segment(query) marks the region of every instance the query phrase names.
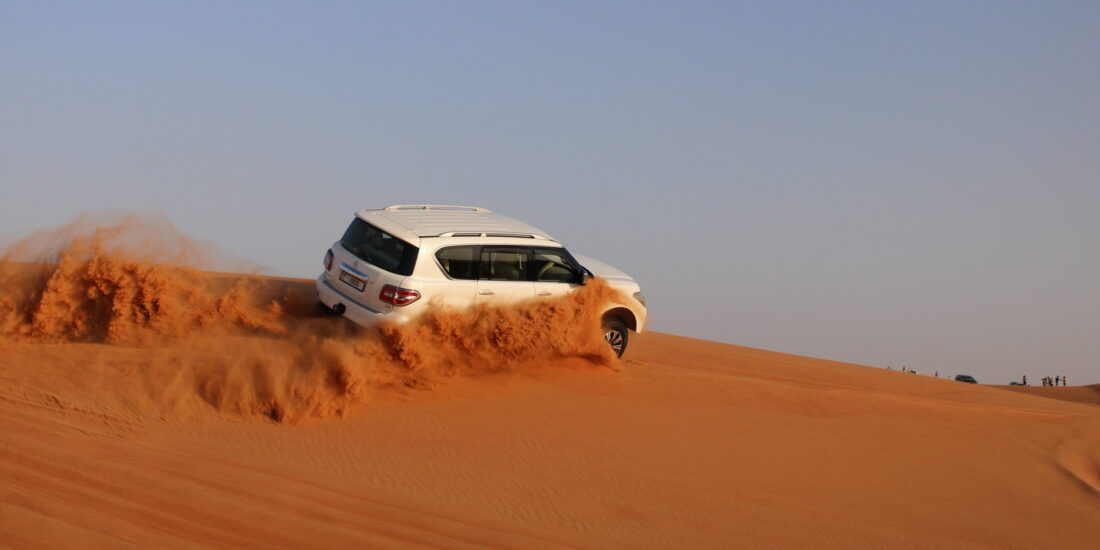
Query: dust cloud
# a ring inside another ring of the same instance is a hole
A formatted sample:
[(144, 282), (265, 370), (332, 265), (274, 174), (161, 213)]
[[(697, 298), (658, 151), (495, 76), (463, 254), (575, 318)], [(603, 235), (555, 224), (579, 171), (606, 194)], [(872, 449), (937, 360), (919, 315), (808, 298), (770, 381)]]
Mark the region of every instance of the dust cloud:
[[(12, 246), (0, 260), (0, 351), (32, 354), (37, 346), (63, 355), (87, 353), (88, 345), (109, 347), (116, 359), (95, 366), (96, 390), (102, 399), (118, 398), (131, 403), (146, 403), (144, 414), (165, 415), (158, 405), (195, 399), (221, 413), (291, 423), (343, 415), (386, 387), (431, 388), (452, 377), (578, 362), (595, 367), (616, 367), (617, 361), (600, 336), (600, 306), (613, 299), (615, 291), (598, 279), (566, 297), (505, 308), (482, 307), (465, 311), (434, 310), (407, 324), (383, 324), (368, 330), (320, 312), (305, 282), (205, 271), (215, 253), (183, 235), (164, 219), (140, 215), (122, 214), (79, 219), (65, 226), (29, 236)], [(136, 391), (146, 392), (144, 396), (118, 395)], [(141, 377), (140, 385), (126, 380)], [(66, 373), (79, 379), (82, 372)]]

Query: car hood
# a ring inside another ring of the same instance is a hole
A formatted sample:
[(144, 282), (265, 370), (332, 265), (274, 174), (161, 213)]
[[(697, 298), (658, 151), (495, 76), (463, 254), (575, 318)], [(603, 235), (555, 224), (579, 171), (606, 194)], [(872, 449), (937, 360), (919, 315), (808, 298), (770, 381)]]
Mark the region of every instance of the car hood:
[(595, 276), (603, 278), (613, 283), (628, 283), (637, 284), (635, 280), (629, 275), (617, 268), (601, 261), (586, 256), (576, 255), (575, 257), (580, 264), (592, 272)]

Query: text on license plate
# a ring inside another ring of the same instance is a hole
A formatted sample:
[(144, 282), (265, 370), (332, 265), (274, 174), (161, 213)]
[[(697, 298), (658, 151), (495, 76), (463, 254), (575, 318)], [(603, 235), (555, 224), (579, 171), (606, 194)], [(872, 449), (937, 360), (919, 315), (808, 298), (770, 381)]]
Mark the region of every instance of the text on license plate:
[(341, 271), (339, 278), (341, 281), (355, 288), (361, 292), (365, 289), (366, 282), (350, 274), (345, 271)]

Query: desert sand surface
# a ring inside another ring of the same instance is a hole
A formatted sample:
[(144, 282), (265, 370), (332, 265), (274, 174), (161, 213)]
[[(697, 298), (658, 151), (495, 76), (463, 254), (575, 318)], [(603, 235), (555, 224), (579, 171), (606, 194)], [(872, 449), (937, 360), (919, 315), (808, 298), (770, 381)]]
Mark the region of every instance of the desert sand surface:
[(435, 317), (419, 326), (368, 334), (309, 309), (313, 281), (202, 273), (151, 266), (83, 250), (48, 266), (6, 265), (0, 314), (0, 547), (38, 548), (1100, 548), (1100, 407), (1026, 388), (1021, 392), (655, 333), (637, 335), (622, 361), (609, 356), (585, 309), (607, 289), (595, 284), (568, 301), (509, 311)]
[(1016, 392), (1056, 399), (1098, 405), (1100, 405), (1100, 384), (1092, 384), (1094, 385), (1074, 386), (1004, 386), (1005, 388)]

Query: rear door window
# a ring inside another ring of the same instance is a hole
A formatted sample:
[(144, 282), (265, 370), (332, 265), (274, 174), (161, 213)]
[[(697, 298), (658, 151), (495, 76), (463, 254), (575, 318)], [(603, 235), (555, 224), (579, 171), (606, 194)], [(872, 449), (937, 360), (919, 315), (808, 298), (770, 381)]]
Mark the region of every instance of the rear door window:
[(492, 281), (530, 281), (528, 267), (530, 263), (531, 249), (527, 248), (486, 246), (482, 248), (480, 259), (480, 279)]
[(480, 253), (480, 246), (456, 246), (441, 249), (435, 254), (443, 271), (453, 279), (466, 280), (477, 280), (479, 276), (478, 268)]
[(359, 218), (355, 218), (346, 231), (340, 242), (341, 246), (358, 258), (386, 271), (402, 275), (411, 275), (418, 253), (418, 248), (387, 233), (366, 222)]

